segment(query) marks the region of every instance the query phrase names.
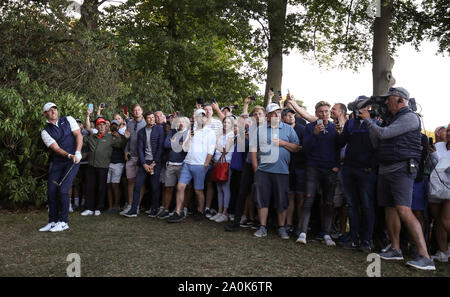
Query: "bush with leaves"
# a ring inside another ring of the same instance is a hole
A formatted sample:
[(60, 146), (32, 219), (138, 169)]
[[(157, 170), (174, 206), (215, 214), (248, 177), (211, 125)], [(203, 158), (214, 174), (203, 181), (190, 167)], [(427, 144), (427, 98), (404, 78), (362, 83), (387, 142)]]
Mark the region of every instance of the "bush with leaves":
[(14, 87), (0, 87), (0, 132), (0, 204), (10, 206), (36, 205), (40, 207), (46, 200), (46, 184), (48, 172), (49, 149), (45, 147), (41, 138), (41, 133), (46, 123), (42, 108), (46, 102), (52, 102), (57, 105), (60, 116), (69, 115), (75, 117), (81, 117), (87, 106), (77, 97), (70, 93), (63, 93), (54, 90), (45, 85), (30, 81), (26, 73), (18, 71), (18, 76), (20, 83)]

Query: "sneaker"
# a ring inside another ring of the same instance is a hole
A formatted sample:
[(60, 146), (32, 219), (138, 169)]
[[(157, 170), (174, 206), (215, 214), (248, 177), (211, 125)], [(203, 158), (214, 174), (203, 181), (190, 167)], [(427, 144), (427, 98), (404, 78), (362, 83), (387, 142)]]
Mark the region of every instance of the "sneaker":
[(90, 210), (86, 210), (82, 212), (81, 215), (82, 216), (86, 216), (95, 214), (94, 213), (94, 212)]
[(339, 246), (343, 247), (345, 249), (356, 249), (360, 247), (359, 243), (356, 241), (348, 240), (350, 241), (340, 242), (339, 241)]
[(188, 208), (184, 207), (186, 208), (183, 209), (184, 215), (186, 218), (188, 214)]
[(208, 218), (208, 219), (212, 217), (213, 215), (210, 209), (208, 208), (206, 209), (205, 210), (205, 217)]
[(307, 244), (306, 237), (306, 233), (300, 233), (300, 234), (297, 240), (295, 241), (303, 244)]
[(130, 211), (131, 209), (131, 205), (126, 204), (124, 208), (120, 213), (122, 215)]
[(162, 206), (161, 205), (158, 209), (157, 216), (164, 211), (164, 207)]
[[(159, 219), (166, 219), (170, 217), (170, 214), (168, 210), (164, 210), (158, 214), (157, 217)], [(187, 214), (183, 215), (186, 216), (186, 215)]]
[(325, 233), (321, 232), (317, 234), (315, 238), (315, 240), (321, 242), (323, 241), (324, 234)]
[(391, 247), (389, 247), (389, 249), (385, 252), (380, 253), (379, 255), (381, 259), (388, 260), (402, 260), (404, 259), (401, 251), (399, 251)]
[(194, 220), (198, 222), (198, 221), (202, 221), (204, 219), (205, 215), (206, 214), (196, 211), (193, 214), (193, 216)]
[(59, 232), (69, 229), (69, 227), (67, 223), (63, 222), (58, 222), (54, 227), (50, 229), (50, 232)]
[(224, 214), (219, 214), (219, 216), (220, 217), (216, 218), (215, 222), (220, 223), (229, 221), (228, 220), (228, 216)]
[(235, 219), (234, 214), (229, 214), (231, 215), (228, 215), (229, 220), (232, 222), (234, 222), (234, 217)]
[(101, 214), (100, 210), (95, 210), (94, 214), (95, 216), (99, 216)]
[(253, 228), (255, 224), (254, 221), (250, 220), (247, 220), (246, 225), (245, 223), (244, 228)]
[(137, 217), (137, 212), (132, 212), (130, 209), (130, 211), (122, 215), (129, 218)]
[(244, 215), (243, 215), (240, 220), (239, 225), (241, 225), (241, 226), (246, 224), (247, 220), (247, 217)]
[(337, 242), (341, 242), (341, 243), (349, 241), (350, 237), (346, 235), (342, 234), (337, 238)]
[(267, 228), (264, 226), (260, 226), (260, 227), (254, 234), (254, 236), (259, 237), (266, 237), (267, 235)]
[(148, 215), (151, 213), (152, 209), (151, 208), (146, 211), (144, 213)]
[(435, 267), (435, 265), (433, 259), (429, 259), (424, 257), (421, 255), (418, 256), (418, 257), (413, 260), (408, 261), (406, 264), (407, 265), (414, 267), (421, 270), (436, 270)]
[(51, 222), (49, 223), (45, 226), (39, 229), (39, 232), (46, 232), (51, 230), (57, 223), (55, 222)]
[(385, 253), (391, 248), (391, 244), (388, 244), (386, 247), (381, 249), (382, 254), (383, 253)]
[(219, 213), (217, 214), (216, 214), (213, 216), (209, 217), (209, 220), (214, 221), (218, 218), (220, 218), (218, 217), (222, 214)]
[(326, 235), (322, 238), (324, 238), (324, 241), (327, 246), (336, 246), (336, 243), (331, 239), (330, 235)]
[(229, 232), (234, 232), (239, 231), (239, 226), (234, 224), (235, 223), (228, 225), (225, 226), (225, 230)]
[(73, 211), (72, 203), (70, 203), (69, 208), (69, 213), (73, 213), (74, 209)]
[(334, 232), (331, 234), (331, 238), (334, 240), (338, 240), (343, 234), (342, 233)]
[(363, 241), (360, 246), (359, 249), (361, 251), (368, 254), (372, 252), (373, 251), (373, 247), (372, 243), (367, 241)]
[(294, 233), (294, 229), (292, 225), (288, 225), (287, 227), (286, 225), (286, 231), (289, 235), (293, 235)]
[(172, 216), (167, 219), (167, 222), (172, 223), (177, 223), (183, 221), (185, 219), (184, 212), (183, 212), (180, 214), (179, 214), (175, 211)]
[(283, 239), (285, 240), (289, 239), (289, 235), (287, 231), (287, 228), (283, 226), (281, 227), (279, 227), (278, 232), (279, 236)]
[(437, 251), (436, 254), (431, 256), (431, 259), (436, 260), (440, 262), (448, 262), (448, 255), (445, 253), (441, 251)]
[(447, 253), (446, 253), (449, 258), (450, 258), (450, 248), (448, 248)]
[(148, 217), (153, 218), (157, 217), (157, 215), (159, 211), (159, 209), (152, 209), (148, 215)]

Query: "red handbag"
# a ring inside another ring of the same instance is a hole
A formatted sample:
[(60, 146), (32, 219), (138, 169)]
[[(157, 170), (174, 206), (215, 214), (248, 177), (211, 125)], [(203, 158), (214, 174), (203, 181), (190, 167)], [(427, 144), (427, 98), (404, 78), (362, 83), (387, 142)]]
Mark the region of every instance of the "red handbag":
[(212, 181), (219, 182), (226, 182), (228, 181), (229, 173), (229, 169), (230, 163), (226, 161), (224, 155), (222, 155), (218, 161), (219, 162), (215, 163), (213, 168), (212, 175)]

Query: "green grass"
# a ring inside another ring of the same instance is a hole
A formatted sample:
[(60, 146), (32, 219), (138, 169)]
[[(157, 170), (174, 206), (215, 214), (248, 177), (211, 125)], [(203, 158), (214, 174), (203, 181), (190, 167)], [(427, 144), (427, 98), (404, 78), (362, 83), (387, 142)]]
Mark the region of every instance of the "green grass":
[[(251, 277), (266, 276), (319, 276), (323, 277), (338, 276), (366, 276), (367, 255), (361, 252), (327, 247), (317, 242), (311, 242), (305, 246), (297, 244), (294, 240), (284, 241), (279, 238), (274, 230), (269, 230), (268, 238), (254, 238), (250, 230), (233, 233), (224, 232), (224, 225), (208, 221), (194, 222), (191, 217), (178, 224), (172, 224), (142, 215), (137, 218), (125, 218), (118, 215), (107, 215), (83, 217), (77, 212), (70, 215), (70, 230), (58, 233), (36, 231), (47, 222), (47, 211), (34, 211), (25, 213), (0, 212), (0, 276), (66, 276), (66, 269), (70, 263), (65, 261), (69, 253), (78, 253), (81, 258), (81, 276), (179, 276), (183, 277), (196, 276), (247, 276)], [(381, 261), (381, 276), (450, 276), (450, 263), (436, 263), (437, 272), (422, 272), (405, 266), (404, 261), (392, 262)]]

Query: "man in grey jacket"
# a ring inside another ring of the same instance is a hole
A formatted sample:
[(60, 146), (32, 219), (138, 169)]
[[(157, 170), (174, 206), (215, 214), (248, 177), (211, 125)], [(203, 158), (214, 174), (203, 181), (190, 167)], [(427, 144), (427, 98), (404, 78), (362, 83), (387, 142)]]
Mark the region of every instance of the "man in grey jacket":
[(360, 110), (361, 116), (369, 127), (371, 137), (377, 150), (377, 158), (379, 166), (377, 192), (378, 204), (385, 208), (386, 224), (392, 246), (385, 252), (380, 254), (381, 258), (387, 260), (404, 260), (400, 247), (399, 237), (401, 228), (401, 222), (403, 222), (417, 247), (419, 256), (406, 264), (422, 270), (435, 270), (435, 266), (427, 251), (426, 245), (420, 224), (411, 209), (413, 185), (418, 169), (418, 165), (421, 157), (421, 126), (419, 117), (408, 108), (409, 93), (405, 88), (389, 88), (389, 92), (381, 97), (385, 98), (385, 104), (390, 114), (381, 127), (371, 120), (369, 112), (365, 109)]

